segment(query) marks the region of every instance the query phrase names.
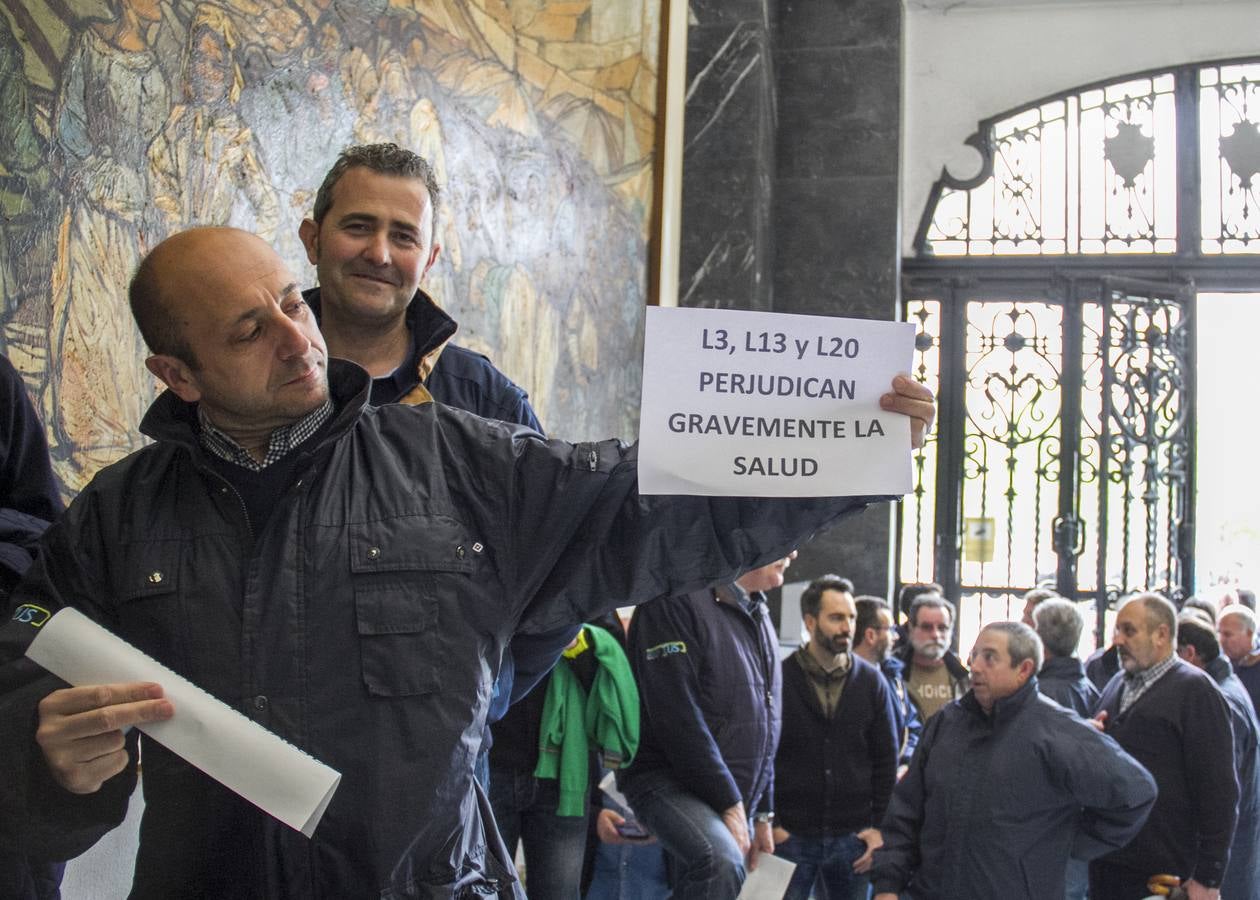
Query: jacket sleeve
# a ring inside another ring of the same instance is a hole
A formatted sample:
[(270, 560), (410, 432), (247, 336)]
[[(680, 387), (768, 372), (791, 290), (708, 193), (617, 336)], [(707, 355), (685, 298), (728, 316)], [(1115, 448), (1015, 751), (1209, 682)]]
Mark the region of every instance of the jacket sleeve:
[[(508, 483), (496, 483), (503, 466), (483, 467), (488, 496), (507, 498), (507, 514), (498, 531), (508, 550), (503, 561), (508, 582), (519, 586), (520, 631), (539, 632), (590, 620), (615, 607), (640, 603), (656, 597), (677, 596), (720, 583), (729, 583), (744, 572), (780, 558), (846, 514), (864, 508), (873, 498), (756, 499), (723, 497), (639, 496), (637, 489), (637, 450), (615, 441), (577, 445), (541, 439), (535, 434), (518, 430), (512, 440), (513, 465)], [(463, 451), (475, 455), (488, 451), (480, 446)]]
[(105, 595), (105, 588), (88, 573), (108, 565), (101, 543), (102, 523), (98, 521), (95, 499), (89, 487), (46, 534), (36, 561), (10, 598), (0, 629), (0, 757), (6, 761), (0, 772), (0, 845), (16, 846), (33, 855), (48, 859), (68, 859), (81, 853), (124, 819), (129, 797), (136, 784), (136, 731), (128, 737), (129, 765), (94, 794), (74, 795), (56, 784), (35, 741), (39, 700), (66, 685), (26, 659), (23, 654), (36, 633), (38, 615), (16, 614), (25, 603), (52, 612), (71, 604), (90, 616), (109, 624), (96, 599)]
[(905, 776), (895, 786), (880, 828), (883, 846), (874, 853), (871, 878), (874, 895), (885, 892), (899, 894), (907, 887), (920, 864), (919, 840), (924, 817), (926, 784), (925, 771), (935, 738), (946, 716), (937, 714), (927, 725)]
[[(914, 754), (921, 739), (924, 728), (924, 725), (917, 706), (907, 695), (904, 702), (900, 699), (895, 700), (905, 712), (905, 721), (904, 728), (905, 734), (904, 745), (901, 749), (899, 764), (908, 765)], [(903, 690), (908, 692), (908, 688), (903, 681)]]
[(20, 376), (7, 359), (0, 356), (0, 507), (7, 507), (48, 522), (55, 520), (63, 509), (51, 466), (43, 427), (34, 408), (26, 394)]
[(668, 754), (671, 773), (692, 793), (720, 813), (740, 802), (742, 795), (719, 750), (714, 736), (704, 718), (701, 703), (700, 675), (696, 663), (700, 653), (698, 629), (687, 598), (672, 598), (651, 603), (637, 610), (632, 627), (632, 667), (637, 677), (643, 716), (659, 742), (668, 742)]
[(872, 762), (872, 808), (873, 824), (878, 825), (884, 818), (896, 780), (896, 773), (898, 766), (898, 735), (896, 730), (895, 697), (882, 674), (877, 670), (872, 673), (877, 690), (877, 694), (869, 739)]
[(1148, 771), (1113, 739), (1101, 733), (1066, 708), (1054, 708), (1048, 731), (1048, 740), (1042, 762), (1050, 777), (1060, 784), (1083, 807), (1071, 849), (1071, 857), (1082, 860), (1091, 860), (1128, 844), (1145, 823), (1157, 796), (1156, 784)]
[(1193, 878), (1207, 887), (1219, 887), (1224, 876), (1237, 819), (1240, 793), (1233, 756), (1233, 732), (1226, 701), (1217, 688), (1205, 676), (1199, 680), (1197, 695), (1187, 699), (1183, 706), (1185, 717), (1182, 733), (1188, 796), (1192, 800), (1199, 837), (1199, 851), (1193, 873)]

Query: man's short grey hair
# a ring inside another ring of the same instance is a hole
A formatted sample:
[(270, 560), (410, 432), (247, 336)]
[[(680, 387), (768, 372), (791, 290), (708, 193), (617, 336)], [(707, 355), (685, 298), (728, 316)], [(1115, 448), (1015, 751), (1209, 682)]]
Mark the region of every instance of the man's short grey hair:
[(1031, 659), (1034, 663), (1033, 676), (1040, 672), (1044, 661), (1044, 651), (1041, 639), (1034, 630), (1021, 622), (1004, 621), (987, 624), (981, 631), (996, 631), (1006, 634), (1008, 639), (1008, 653), (1011, 659), (1011, 668), (1017, 668), (1024, 660)]
[(1244, 605), (1238, 604), (1231, 604), (1221, 610), (1218, 618), (1218, 622), (1228, 616), (1238, 616), (1242, 621), (1245, 629), (1254, 635), (1256, 628), (1256, 613)]
[(912, 627), (916, 625), (919, 611), (924, 608), (937, 608), (947, 610), (949, 615), (949, 623), (952, 630), (956, 620), (956, 609), (953, 603), (946, 599), (942, 595), (934, 593), (924, 593), (915, 598), (907, 613), (909, 622)]
[(1074, 603), (1068, 600), (1056, 597), (1044, 600), (1035, 607), (1032, 613), (1036, 632), (1042, 641), (1046, 652), (1050, 657), (1069, 658), (1075, 656), (1084, 624), (1084, 619)]

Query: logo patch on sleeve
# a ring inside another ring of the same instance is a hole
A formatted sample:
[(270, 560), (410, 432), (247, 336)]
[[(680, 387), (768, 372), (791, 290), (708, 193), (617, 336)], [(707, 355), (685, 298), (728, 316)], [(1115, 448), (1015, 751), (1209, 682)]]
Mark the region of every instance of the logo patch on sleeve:
[(645, 654), (647, 660), (652, 660), (677, 654), (685, 654), (687, 650), (685, 642), (681, 641), (672, 641), (670, 642), (662, 643), (646, 649)]
[(24, 604), (16, 608), (12, 620), (22, 623), (31, 625), (36, 628), (42, 627), (52, 615), (47, 609), (31, 604)]

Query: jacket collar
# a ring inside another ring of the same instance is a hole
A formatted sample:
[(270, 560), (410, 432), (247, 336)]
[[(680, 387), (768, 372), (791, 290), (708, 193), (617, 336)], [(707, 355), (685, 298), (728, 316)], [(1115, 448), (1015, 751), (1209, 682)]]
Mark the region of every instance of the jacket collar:
[(1010, 696), (995, 701), (991, 714), (986, 714), (974, 696), (974, 690), (969, 690), (959, 701), (960, 705), (970, 713), (987, 721), (995, 728), (1006, 725), (1013, 718), (1030, 702), (1036, 702), (1039, 694), (1038, 679), (1034, 674), (1023, 686)]
[(1076, 657), (1052, 657), (1045, 660), (1040, 673), (1043, 677), (1052, 677), (1067, 680), (1073, 680), (1085, 677), (1084, 664)]
[[(418, 289), (409, 304), (406, 313), (406, 322), (412, 344), (407, 358), (415, 361), (420, 382), (425, 383), (432, 372), (445, 346), (457, 331), (458, 325), (425, 291)], [(303, 298), (314, 313), (318, 323), (322, 316), (321, 294), (319, 286), (303, 291)]]
[(1224, 683), (1233, 673), (1233, 668), (1229, 659), (1222, 654), (1205, 667), (1206, 671), (1218, 685)]
[[(348, 431), (367, 405), (372, 380), (367, 372), (356, 364), (346, 360), (330, 358), (328, 362), (328, 376), (330, 393), (334, 406), (332, 417), (320, 436), (301, 448), (300, 452), (311, 452), (337, 440)], [(184, 447), (199, 460), (204, 452), (198, 440), (197, 404), (185, 402), (168, 389), (155, 400), (146, 413), (140, 425), (141, 432), (159, 442)]]

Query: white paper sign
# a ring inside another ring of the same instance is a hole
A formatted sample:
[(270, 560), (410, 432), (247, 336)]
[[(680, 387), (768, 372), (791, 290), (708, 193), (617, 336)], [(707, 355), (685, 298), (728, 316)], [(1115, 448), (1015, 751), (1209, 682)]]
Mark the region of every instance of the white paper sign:
[(797, 864), (777, 856), (766, 854), (760, 854), (757, 859), (757, 868), (749, 873), (736, 900), (781, 900), (786, 892)]
[(28, 658), (74, 686), (128, 682), (156, 682), (176, 709), (172, 719), (135, 726), (193, 765), (277, 819), (310, 838), (340, 782), (340, 774), (254, 722), (122, 640), (76, 610), (67, 608), (57, 612), (44, 624), (26, 652)]
[(880, 410), (879, 397), (890, 390), (893, 376), (911, 370), (915, 327), (909, 323), (725, 310), (650, 307), (647, 311), (639, 451), (639, 489), (642, 494), (805, 497), (904, 494), (912, 488), (910, 422), (907, 416)]

